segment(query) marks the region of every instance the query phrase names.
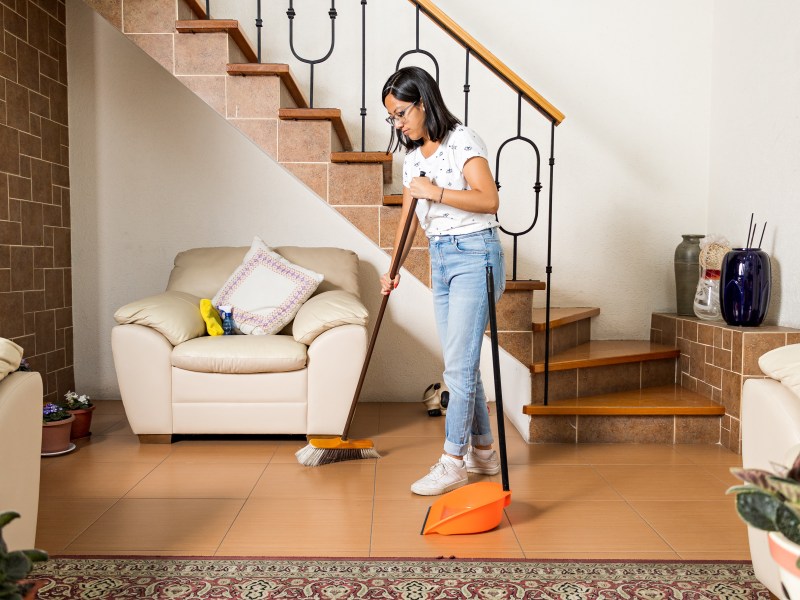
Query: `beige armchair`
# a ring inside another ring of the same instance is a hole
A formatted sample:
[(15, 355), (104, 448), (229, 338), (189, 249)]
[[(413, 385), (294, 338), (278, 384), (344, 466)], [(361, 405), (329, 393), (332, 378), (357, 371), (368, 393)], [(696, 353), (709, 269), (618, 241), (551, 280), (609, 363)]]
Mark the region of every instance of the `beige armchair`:
[(0, 512), (15, 511), (22, 517), (10, 523), (4, 530), (3, 535), (10, 549), (25, 549), (34, 547), (38, 512), (41, 448), (43, 387), (39, 372), (12, 372), (0, 381), (0, 458)]
[(128, 304), (114, 315), (120, 324), (112, 329), (112, 350), (121, 396), (130, 425), (142, 442), (170, 442), (173, 434), (277, 434), (338, 435), (342, 432), (366, 352), (367, 310), (360, 301), (358, 285), (359, 260), (356, 254), (344, 249), (287, 247), (273, 249), (294, 264), (324, 275), (324, 280), (286, 328), (274, 335), (208, 336), (198, 308), (200, 298), (212, 298), (242, 261), (248, 248), (195, 248), (178, 254), (165, 293)]

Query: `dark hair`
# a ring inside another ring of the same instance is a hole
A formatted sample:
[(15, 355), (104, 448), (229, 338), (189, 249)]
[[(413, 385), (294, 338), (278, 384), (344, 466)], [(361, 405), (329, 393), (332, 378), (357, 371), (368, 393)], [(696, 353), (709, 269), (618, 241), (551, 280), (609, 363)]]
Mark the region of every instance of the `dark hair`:
[[(451, 113), (444, 103), (438, 84), (428, 72), (418, 67), (410, 66), (397, 70), (384, 84), (382, 92), (382, 102), (390, 94), (402, 102), (417, 102), (422, 99), (425, 109), (425, 127), (429, 136), (432, 141), (442, 141), (449, 132), (462, 122)], [(392, 131), (387, 152), (396, 151), (402, 145), (408, 152), (423, 144), (423, 140), (411, 140), (392, 126)]]

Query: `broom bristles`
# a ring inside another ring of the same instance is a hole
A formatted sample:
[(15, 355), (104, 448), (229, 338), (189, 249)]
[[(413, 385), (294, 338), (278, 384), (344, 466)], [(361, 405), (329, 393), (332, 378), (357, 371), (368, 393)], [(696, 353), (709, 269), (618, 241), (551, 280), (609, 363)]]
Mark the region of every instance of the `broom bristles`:
[(353, 460), (380, 458), (380, 454), (373, 448), (318, 448), (309, 444), (295, 453), (299, 463), (305, 466), (319, 466), (332, 463)]

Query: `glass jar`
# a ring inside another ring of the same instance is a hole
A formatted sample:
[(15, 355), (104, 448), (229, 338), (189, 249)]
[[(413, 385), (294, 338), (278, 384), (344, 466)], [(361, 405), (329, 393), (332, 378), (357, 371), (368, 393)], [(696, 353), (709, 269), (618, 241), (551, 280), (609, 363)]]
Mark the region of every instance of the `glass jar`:
[(710, 269), (703, 269), (702, 274), (698, 282), (693, 303), (693, 310), (695, 315), (699, 318), (705, 320), (720, 320), (722, 317), (720, 305), (720, 270)]

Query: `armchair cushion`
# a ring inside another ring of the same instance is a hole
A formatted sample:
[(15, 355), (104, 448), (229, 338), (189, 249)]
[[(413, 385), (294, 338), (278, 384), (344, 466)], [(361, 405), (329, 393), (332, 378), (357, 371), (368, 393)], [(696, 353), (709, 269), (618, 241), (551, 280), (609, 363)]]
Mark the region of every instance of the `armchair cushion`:
[(353, 324), (366, 326), (368, 318), (368, 311), (356, 296), (343, 290), (331, 290), (317, 295), (308, 300), (300, 309), (296, 315), (293, 324), (293, 336), (296, 341), (309, 345), (317, 336), (334, 327), (347, 324)]
[(323, 279), (323, 275), (292, 263), (269, 248), (260, 238), (256, 236), (249, 252), (245, 255), (244, 260), (223, 285), (212, 301), (215, 306), (230, 305), (233, 309), (234, 326), (244, 334), (265, 335), (276, 333), (292, 320), (302, 304), (311, 296)]
[(23, 354), (23, 349), (15, 343), (5, 338), (0, 338), (0, 380), (4, 379), (9, 373), (16, 371), (19, 367)]
[(173, 366), (181, 369), (206, 373), (260, 373), (293, 371), (303, 369), (307, 361), (306, 346), (295, 341), (289, 336), (276, 335), (260, 336), (228, 335), (230, 336), (205, 336), (190, 340), (177, 346), (171, 354), (171, 362)]
[(774, 349), (762, 355), (759, 359), (759, 366), (764, 373), (770, 377), (779, 381), (790, 389), (798, 396), (800, 396), (800, 344), (793, 344)]
[(199, 298), (190, 294), (182, 292), (170, 291), (144, 298), (125, 305), (116, 311), (114, 317), (118, 324), (138, 324), (150, 327), (162, 334), (174, 346), (197, 337), (202, 336), (206, 333), (206, 325), (199, 308)]

